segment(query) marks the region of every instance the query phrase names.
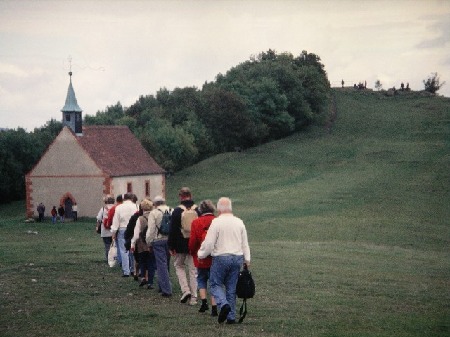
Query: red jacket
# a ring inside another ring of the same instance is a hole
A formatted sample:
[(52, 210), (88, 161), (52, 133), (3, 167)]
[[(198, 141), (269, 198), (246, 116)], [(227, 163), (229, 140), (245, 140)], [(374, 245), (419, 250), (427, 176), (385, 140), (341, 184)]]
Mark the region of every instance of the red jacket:
[(209, 256), (205, 259), (198, 260), (197, 253), (203, 241), (207, 231), (212, 221), (215, 217), (212, 213), (207, 213), (202, 215), (193, 221), (191, 227), (191, 231), (188, 246), (189, 248), (189, 252), (193, 257), (195, 267), (200, 268), (210, 268), (212, 263), (212, 258), (213, 257)]

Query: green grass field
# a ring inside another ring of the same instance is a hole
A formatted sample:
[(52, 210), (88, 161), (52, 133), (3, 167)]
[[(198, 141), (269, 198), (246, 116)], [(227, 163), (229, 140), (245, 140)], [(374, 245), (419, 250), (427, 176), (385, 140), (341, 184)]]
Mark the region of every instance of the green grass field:
[(0, 206), (0, 336), (240, 336), (450, 336), (450, 99), (415, 95), (385, 97), (381, 93), (334, 90), (338, 115), (330, 131), (319, 128), (239, 153), (227, 153), (206, 160), (169, 178), (167, 182), (168, 203), (175, 207), (178, 188), (185, 185), (192, 188), (196, 202), (208, 198), (216, 201), (221, 195), (233, 198), (235, 214), (246, 222), (252, 253), (252, 271), (256, 284), (256, 297), (248, 301), (249, 313), (243, 325), (219, 326), (214, 318), (197, 313), (198, 309), (178, 303), (180, 293), (173, 268), (171, 272), (175, 293), (172, 299), (163, 299), (154, 291), (140, 289), (135, 281), (121, 278), (118, 268), (109, 269), (102, 261), (102, 242), (93, 230), (94, 222), (86, 218), (76, 224), (28, 224), (24, 222), (25, 205), (21, 202)]

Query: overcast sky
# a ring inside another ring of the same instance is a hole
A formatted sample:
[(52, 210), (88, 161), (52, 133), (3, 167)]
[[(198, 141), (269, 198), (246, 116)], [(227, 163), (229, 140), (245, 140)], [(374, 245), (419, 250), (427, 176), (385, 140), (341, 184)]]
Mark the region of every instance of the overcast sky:
[(42, 126), (52, 118), (60, 121), (69, 83), (69, 56), (73, 70), (72, 82), (79, 105), (83, 110), (83, 115), (92, 115), (120, 101), (124, 107), (130, 106), (142, 95), (155, 94), (162, 87), (172, 90), (177, 87), (197, 86), (200, 90), (204, 81), (214, 81), (217, 74), (224, 74), (232, 67), (269, 48), (279, 53), (289, 52), (296, 56), (304, 50), (316, 54), (321, 58), (332, 86), (339, 86), (343, 78), (346, 85), (366, 81), (371, 89), (378, 78), (385, 89), (408, 82), (413, 90), (423, 90), (423, 81), (436, 71), (446, 83), (438, 93), (450, 97), (450, 1), (446, 0), (330, 1), (315, 0), (185, 1), (124, 1), (102, 0), (44, 1), (0, 0), (0, 127), (33, 129)]

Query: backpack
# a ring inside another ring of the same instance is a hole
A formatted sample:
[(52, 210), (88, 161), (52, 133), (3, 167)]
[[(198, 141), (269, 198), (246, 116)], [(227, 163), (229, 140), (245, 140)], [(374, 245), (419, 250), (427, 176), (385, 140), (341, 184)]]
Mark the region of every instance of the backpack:
[[(146, 242), (146, 238), (145, 238), (148, 227), (148, 218), (143, 215), (139, 217), (139, 218), (141, 226), (139, 234), (139, 238), (136, 240), (135, 247), (138, 253), (149, 251), (149, 248)], [(131, 246), (131, 239), (130, 241), (130, 248)]]
[(112, 219), (109, 219), (109, 214), (112, 208), (114, 208), (114, 213), (116, 205), (113, 206), (113, 207), (109, 209), (107, 207), (106, 212), (106, 214), (104, 209), (103, 216), (103, 224), (105, 228), (106, 229), (110, 229), (112, 224)]
[(158, 209), (163, 215), (162, 219), (159, 225), (159, 226), (160, 227), (156, 226), (158, 230), (158, 234), (163, 235), (169, 235), (170, 232), (172, 215), (171, 209), (169, 209), (163, 212), (161, 209)]
[(240, 314), (239, 323), (242, 323), (247, 313), (247, 306), (246, 299), (251, 298), (255, 295), (255, 284), (250, 271), (248, 269), (245, 263), (242, 271), (240, 271), (236, 287), (236, 294), (238, 298), (242, 298), (243, 302), (240, 308)]
[(131, 248), (131, 239), (133, 238), (134, 234), (134, 229), (136, 225), (137, 219), (139, 218), (140, 214), (137, 212), (131, 216), (128, 223), (127, 227), (124, 234), (125, 243), (124, 245), (126, 250), (129, 251)]
[(196, 211), (197, 206), (194, 204), (190, 208), (186, 208), (183, 204), (179, 206), (183, 211), (181, 215), (181, 231), (184, 238), (189, 238), (190, 236), (191, 229), (191, 225), (194, 220), (198, 218), (198, 215)]

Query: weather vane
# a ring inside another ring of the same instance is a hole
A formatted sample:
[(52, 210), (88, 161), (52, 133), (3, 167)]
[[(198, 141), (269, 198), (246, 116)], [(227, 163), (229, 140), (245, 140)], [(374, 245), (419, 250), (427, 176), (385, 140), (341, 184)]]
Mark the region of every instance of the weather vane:
[(69, 55), (68, 59), (69, 63), (69, 75), (72, 76), (72, 71), (71, 67), (72, 57)]

